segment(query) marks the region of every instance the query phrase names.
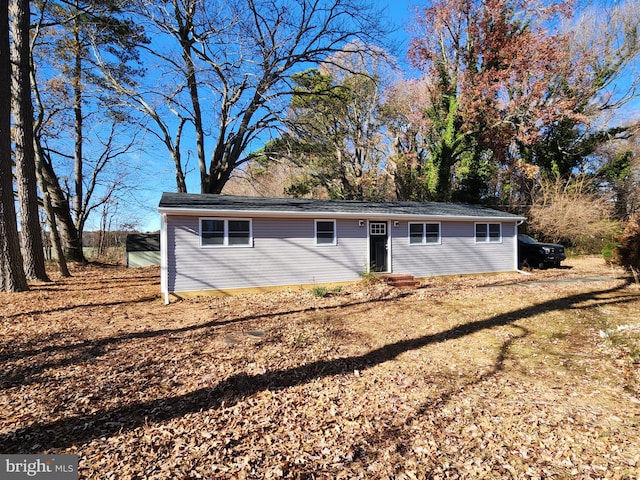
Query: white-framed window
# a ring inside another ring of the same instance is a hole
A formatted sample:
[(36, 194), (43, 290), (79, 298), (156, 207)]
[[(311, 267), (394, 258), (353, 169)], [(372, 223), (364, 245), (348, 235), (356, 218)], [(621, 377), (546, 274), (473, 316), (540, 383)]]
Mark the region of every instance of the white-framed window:
[(315, 245), (337, 245), (336, 224), (336, 220), (315, 220)]
[(502, 234), (501, 230), (502, 224), (500, 223), (475, 223), (475, 239), (476, 243), (498, 243), (502, 242)]
[(387, 235), (387, 223), (385, 222), (371, 222), (370, 225), (370, 235), (382, 236)]
[(441, 227), (440, 223), (425, 223), (409, 222), (409, 245), (423, 245), (428, 244), (430, 245), (441, 244)]
[(200, 245), (204, 247), (248, 247), (252, 246), (252, 223), (251, 219), (237, 219), (215, 218), (200, 218)]

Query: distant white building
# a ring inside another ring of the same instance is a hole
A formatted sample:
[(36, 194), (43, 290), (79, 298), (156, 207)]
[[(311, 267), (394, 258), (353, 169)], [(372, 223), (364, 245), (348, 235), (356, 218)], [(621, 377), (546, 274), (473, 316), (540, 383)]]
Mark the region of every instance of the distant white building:
[(153, 234), (128, 234), (126, 238), (126, 265), (130, 268), (143, 267), (155, 265), (160, 265), (161, 261), (160, 246), (160, 233)]

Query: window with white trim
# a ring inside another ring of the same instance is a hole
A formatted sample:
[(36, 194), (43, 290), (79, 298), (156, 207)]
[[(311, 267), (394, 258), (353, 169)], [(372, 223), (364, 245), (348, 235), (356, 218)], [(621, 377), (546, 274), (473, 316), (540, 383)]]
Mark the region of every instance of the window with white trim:
[(382, 236), (387, 234), (387, 223), (385, 222), (371, 222), (370, 225), (370, 234), (373, 235), (378, 235)]
[(475, 239), (476, 243), (498, 243), (502, 242), (501, 227), (501, 223), (475, 223)]
[(426, 244), (441, 244), (440, 223), (417, 223), (411, 222), (409, 225), (409, 244), (413, 245)]
[(336, 226), (336, 220), (315, 220), (315, 241), (316, 245), (337, 245)]
[(252, 246), (252, 221), (249, 219), (229, 219), (207, 218), (200, 218), (200, 238), (201, 246), (212, 247), (217, 247)]

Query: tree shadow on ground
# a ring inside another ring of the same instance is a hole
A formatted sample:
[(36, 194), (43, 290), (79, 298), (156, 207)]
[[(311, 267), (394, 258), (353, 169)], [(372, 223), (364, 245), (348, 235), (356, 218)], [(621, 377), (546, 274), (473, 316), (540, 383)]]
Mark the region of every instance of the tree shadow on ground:
[(88, 303), (70, 305), (47, 309), (35, 310), (24, 312), (20, 312), (2, 316), (3, 318), (8, 319), (24, 316), (45, 315), (45, 314), (86, 309), (86, 308), (107, 307), (139, 303), (152, 302), (158, 300), (159, 296), (157, 294), (152, 296), (148, 296), (135, 299), (131, 299), (108, 302)]
[[(458, 383), (445, 388), (432, 398), (425, 401), (409, 415), (396, 424), (384, 427), (365, 437), (363, 441), (350, 447), (352, 457), (349, 463), (353, 463), (357, 466), (358, 462), (370, 465), (379, 460), (386, 454), (385, 445), (404, 456), (404, 452), (411, 451), (411, 445), (415, 434), (412, 430), (413, 424), (422, 424), (425, 415), (432, 415), (439, 409), (445, 408), (461, 391), (488, 380), (501, 372), (511, 346), (517, 341), (522, 340), (531, 333), (528, 329), (519, 325), (511, 325), (520, 332), (510, 337), (499, 346), (497, 356), (491, 369), (462, 384)], [(310, 474), (319, 475), (326, 475), (326, 478), (332, 478), (337, 472), (331, 466), (319, 471), (315, 468), (311, 472), (307, 465), (289, 462), (281, 465), (285, 478), (306, 478)], [(381, 463), (388, 464), (389, 460), (385, 457)], [(423, 478), (431, 478), (429, 475)]]
[[(408, 296), (411, 292), (396, 292), (394, 296), (381, 298), (348, 302), (337, 305), (311, 306), (293, 310), (288, 310), (231, 318), (224, 320), (216, 319), (208, 322), (176, 328), (141, 331), (95, 340), (86, 340), (74, 343), (59, 345), (48, 345), (37, 348), (31, 348), (33, 344), (47, 343), (47, 339), (40, 338), (36, 341), (19, 345), (12, 345), (0, 354), (0, 361), (9, 363), (0, 376), (0, 390), (20, 386), (30, 385), (43, 380), (37, 376), (50, 369), (60, 368), (95, 360), (109, 351), (111, 347), (133, 340), (146, 340), (199, 331), (204, 333), (209, 330), (240, 323), (277, 317), (321, 311), (329, 311), (364, 305), (371, 306), (382, 303), (392, 302)], [(136, 300), (112, 302), (98, 305), (87, 304), (64, 307), (47, 311), (49, 312), (96, 306), (113, 306), (154, 301), (157, 297), (144, 297)], [(10, 361), (26, 359), (32, 357), (31, 363), (20, 367), (11, 367)], [(60, 354), (67, 354), (66, 358), (50, 358)], [(53, 332), (48, 340), (53, 341), (58, 334)], [(42, 362), (33, 357), (43, 356)]]
[[(203, 323), (181, 327), (126, 333), (122, 335), (93, 340), (86, 340), (75, 343), (59, 345), (48, 345), (38, 348), (31, 348), (31, 344), (27, 343), (14, 347), (0, 354), (0, 361), (9, 361), (16, 358), (25, 358), (39, 355), (78, 351), (83, 352), (89, 350), (93, 352), (103, 351), (104, 347), (111, 347), (123, 342), (138, 339), (149, 339), (211, 329), (251, 321), (262, 320), (276, 317), (320, 311), (330, 311), (362, 305), (373, 305), (395, 301), (410, 295), (410, 292), (399, 292), (393, 296), (380, 298), (373, 300), (369, 299), (342, 303), (337, 305), (315, 306), (304, 307), (296, 310), (287, 310), (248, 315), (224, 320), (216, 319)], [(135, 300), (121, 301), (96, 305), (92, 304), (71, 306), (39, 313), (45, 313), (80, 308), (103, 306), (113, 306), (134, 303), (141, 303), (153, 301), (158, 297), (146, 297)], [(38, 370), (42, 371), (50, 367), (47, 363)], [(33, 371), (38, 371), (37, 366), (32, 366)], [(19, 377), (19, 374), (12, 374), (13, 377)], [(35, 312), (29, 312), (29, 316)], [(39, 339), (38, 344), (43, 343)]]
[[(91, 414), (70, 417), (51, 422), (35, 423), (0, 436), (0, 451), (11, 451), (15, 453), (30, 453), (65, 448), (90, 442), (96, 438), (107, 437), (148, 424), (166, 421), (192, 413), (220, 408), (223, 403), (227, 407), (261, 391), (285, 389), (310, 382), (316, 379), (350, 373), (356, 370), (362, 371), (396, 358), (403, 353), (430, 345), (460, 338), (483, 330), (506, 325), (545, 312), (587, 308), (583, 303), (596, 300), (601, 304), (617, 304), (639, 300), (637, 295), (626, 295), (610, 299), (605, 297), (624, 288), (626, 283), (612, 288), (567, 296), (492, 317), (456, 326), (440, 332), (391, 343), (362, 355), (326, 360), (318, 360), (304, 365), (252, 375), (242, 373), (234, 375), (209, 388), (203, 388), (179, 396), (160, 398), (145, 402), (138, 402)], [(508, 344), (503, 347), (495, 365), (494, 372), (500, 369)]]

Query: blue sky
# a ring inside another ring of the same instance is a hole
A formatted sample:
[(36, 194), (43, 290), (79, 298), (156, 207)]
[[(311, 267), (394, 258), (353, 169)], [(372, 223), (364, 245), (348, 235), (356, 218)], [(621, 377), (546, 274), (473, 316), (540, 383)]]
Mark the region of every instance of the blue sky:
[[(140, 166), (137, 170), (137, 175), (153, 179), (139, 185), (130, 205), (133, 220), (138, 222), (140, 231), (151, 231), (159, 229), (160, 222), (157, 207), (162, 191), (175, 191), (176, 187), (173, 163), (163, 146), (159, 145), (150, 150), (137, 154), (130, 162)], [(398, 46), (396, 54), (400, 63), (405, 64), (405, 57), (408, 43), (407, 26), (412, 18), (415, 2), (411, 0), (376, 0), (377, 5), (384, 10), (395, 30), (391, 37), (392, 42)], [(190, 173), (187, 180), (189, 192), (196, 193), (200, 192), (196, 160), (192, 157), (186, 166)], [(185, 151), (196, 147), (184, 141)], [(89, 229), (98, 228), (98, 226), (90, 224)], [(125, 206), (120, 206), (120, 210), (125, 210)]]
[[(175, 177), (173, 164), (166, 149), (159, 145), (138, 155), (132, 162), (141, 165), (135, 175), (152, 179), (141, 184), (130, 205), (123, 205), (119, 207), (122, 211), (130, 209), (132, 219), (136, 221), (142, 231), (150, 231), (159, 229), (160, 222), (157, 207), (162, 191), (175, 191)], [(397, 54), (399, 62), (406, 65), (405, 57), (409, 38), (407, 29), (412, 20), (417, 2), (413, 0), (375, 0), (378, 6), (386, 11), (390, 22), (397, 28), (392, 36), (392, 40), (399, 45)], [(196, 160), (191, 156), (187, 164), (189, 191), (195, 193), (200, 191)], [(639, 101), (626, 106), (621, 113), (623, 119), (639, 116)], [(194, 142), (188, 142), (185, 138), (183, 155), (187, 157), (186, 151), (195, 149)], [(92, 229), (95, 225), (88, 225), (88, 229)], [(208, 138), (209, 143), (214, 140)]]

